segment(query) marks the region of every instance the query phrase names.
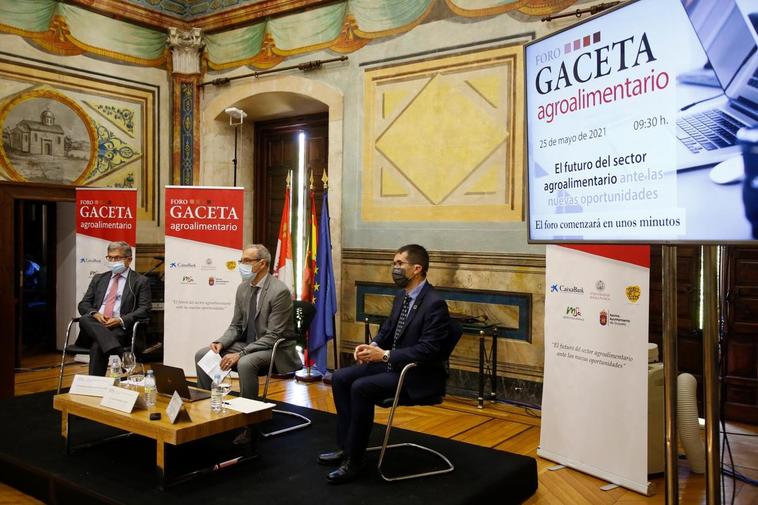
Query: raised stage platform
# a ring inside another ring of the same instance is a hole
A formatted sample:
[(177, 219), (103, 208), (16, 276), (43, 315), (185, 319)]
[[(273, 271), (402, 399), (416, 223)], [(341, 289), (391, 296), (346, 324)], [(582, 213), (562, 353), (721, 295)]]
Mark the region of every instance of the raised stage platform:
[[(378, 453), (369, 453), (369, 465), (361, 479), (336, 487), (326, 482), (327, 467), (316, 465), (317, 453), (333, 448), (336, 417), (331, 414), (281, 403), (278, 408), (300, 412), (313, 420), (312, 427), (260, 441), (257, 446), (257, 459), (206, 474), (163, 491), (158, 490), (155, 472), (155, 441), (135, 435), (80, 450), (66, 457), (60, 430), (60, 414), (52, 409), (52, 393), (41, 393), (0, 401), (0, 480), (47, 503), (164, 504), (210, 504), (291, 503), (303, 501), (332, 505), (401, 503), (405, 505), (434, 503), (438, 505), (470, 504), (493, 499), (500, 504), (519, 504), (537, 490), (537, 466), (533, 458), (485, 448), (399, 429), (393, 430), (392, 441), (413, 441), (433, 448), (447, 455), (456, 467), (453, 473), (407, 481), (387, 483), (375, 471)], [(166, 457), (178, 473), (213, 466), (241, 453), (231, 442), (235, 432), (168, 449)], [(120, 432), (85, 420), (77, 419), (70, 429), (78, 441), (96, 440)], [(386, 469), (406, 470), (432, 464), (422, 456), (399, 449), (385, 461)], [(378, 444), (385, 427), (376, 425), (373, 440)]]

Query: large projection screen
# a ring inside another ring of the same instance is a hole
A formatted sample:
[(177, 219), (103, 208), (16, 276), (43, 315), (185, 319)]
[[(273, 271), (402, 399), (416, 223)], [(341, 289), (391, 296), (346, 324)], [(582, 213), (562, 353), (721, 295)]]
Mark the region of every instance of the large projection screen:
[(624, 242), (637, 243), (737, 243), (753, 241), (758, 230), (758, 164), (742, 151), (758, 150), (758, 128), (758, 0), (636, 0), (525, 46), (526, 78), (528, 230), (530, 243)]

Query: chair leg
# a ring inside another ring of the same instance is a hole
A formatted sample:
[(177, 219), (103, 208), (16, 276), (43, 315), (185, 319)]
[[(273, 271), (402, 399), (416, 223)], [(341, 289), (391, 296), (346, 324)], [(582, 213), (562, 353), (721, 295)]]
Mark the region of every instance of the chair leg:
[[(452, 472), (454, 467), (450, 460), (442, 454), (430, 448), (413, 443), (388, 444), (393, 421), (396, 409), (398, 406), (401, 392), (407, 372), (417, 364), (411, 363), (405, 366), (401, 372), (398, 384), (388, 418), (383, 442), (381, 446), (367, 448), (367, 451), (372, 451), (381, 450), (377, 468), (378, 472), (385, 481), (393, 481), (404, 480), (434, 475)], [(383, 469), (384, 459), (387, 449), (398, 447), (411, 447), (428, 452), (437, 456), (446, 464), (446, 468), (425, 472), (399, 475), (395, 477), (389, 477), (384, 474)]]
[(67, 327), (61, 361), (60, 366), (58, 382), (57, 390), (56, 394), (60, 394), (62, 386), (62, 380), (64, 372), (65, 360), (69, 339), (70, 334), (72, 326), (77, 320), (76, 318), (70, 320)]
[(381, 446), (371, 447), (366, 450), (371, 451), (382, 450), (382, 448), (389, 449), (401, 447), (412, 447), (435, 455), (446, 464), (446, 468), (431, 471), (400, 475), (392, 477), (389, 477), (384, 474), (381, 460), (378, 466), (378, 472), (383, 479), (388, 482), (418, 478), (452, 472), (454, 470), (454, 466), (450, 460), (443, 454), (428, 447), (413, 443), (407, 443), (390, 444), (385, 447)]
[(272, 413), (280, 414), (298, 418), (304, 421), (293, 426), (270, 432), (266, 433), (260, 433), (264, 437), (271, 437), (305, 428), (313, 423), (309, 418), (294, 412), (285, 411), (276, 409), (272, 409)]

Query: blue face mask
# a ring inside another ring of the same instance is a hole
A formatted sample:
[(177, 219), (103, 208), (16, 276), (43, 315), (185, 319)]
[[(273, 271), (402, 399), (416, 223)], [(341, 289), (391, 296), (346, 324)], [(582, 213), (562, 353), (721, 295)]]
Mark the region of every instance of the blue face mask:
[(252, 269), (252, 265), (240, 263), (238, 265), (238, 270), (241, 276), (243, 281), (248, 281), (252, 278), (253, 274)]
[(112, 274), (117, 275), (123, 273), (126, 269), (127, 268), (124, 261), (122, 260), (123, 261), (112, 262), (108, 262), (108, 266), (112, 273)]

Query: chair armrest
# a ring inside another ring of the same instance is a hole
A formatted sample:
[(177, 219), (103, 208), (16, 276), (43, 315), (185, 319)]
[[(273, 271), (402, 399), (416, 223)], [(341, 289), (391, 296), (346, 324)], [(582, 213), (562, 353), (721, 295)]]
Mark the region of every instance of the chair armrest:
[(272, 375), (274, 366), (276, 353), (279, 345), (287, 339), (284, 338), (278, 338), (275, 342), (272, 348), (271, 360), (270, 361), (268, 373), (267, 372), (262, 399), (266, 400), (270, 380)]
[[(405, 380), (406, 376), (410, 369), (411, 369), (419, 365), (415, 362), (412, 362), (405, 365), (401, 371), (399, 381), (395, 393), (393, 400), (392, 407), (393, 411), (397, 406), (399, 401), (399, 397), (403, 387)], [(383, 401), (381, 406), (385, 406), (386, 399), (385, 401)]]
[(133, 354), (135, 351), (135, 344), (137, 333), (138, 335), (138, 330), (141, 325), (147, 325), (150, 320), (142, 319), (140, 320), (136, 320), (133, 326), (132, 330), (132, 334), (130, 350)]

